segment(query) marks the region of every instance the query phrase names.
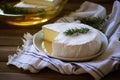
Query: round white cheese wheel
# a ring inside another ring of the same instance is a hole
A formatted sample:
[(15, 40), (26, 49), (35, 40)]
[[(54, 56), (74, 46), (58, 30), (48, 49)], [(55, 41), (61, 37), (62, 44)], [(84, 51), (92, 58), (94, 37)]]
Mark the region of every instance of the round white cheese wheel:
[[(70, 27), (71, 28), (80, 28), (85, 27), (83, 28), (88, 28), (90, 29), (87, 33), (83, 34), (82, 33), (78, 35), (73, 35), (67, 36), (61, 31), (58, 35), (54, 40), (52, 43), (52, 52), (51, 56), (55, 57), (70, 58), (83, 58), (87, 57), (92, 56), (98, 53), (101, 47), (101, 43), (102, 43), (99, 31), (87, 25), (83, 24), (77, 24), (77, 27), (76, 25), (75, 27), (76, 24), (76, 23), (71, 24), (73, 25), (69, 24), (64, 25), (66, 26), (71, 26)], [(66, 27), (66, 30), (69, 29), (69, 27), (67, 29)]]

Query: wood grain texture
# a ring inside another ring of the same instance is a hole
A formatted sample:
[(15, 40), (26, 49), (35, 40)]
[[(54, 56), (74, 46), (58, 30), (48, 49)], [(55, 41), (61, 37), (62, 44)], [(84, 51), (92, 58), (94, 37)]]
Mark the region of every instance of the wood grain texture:
[[(0, 80), (5, 80), (9, 78), (9, 80), (66, 80), (67, 79), (67, 80), (71, 80), (72, 77), (74, 80), (81, 80), (82, 79), (82, 80), (92, 80), (93, 78), (92, 77), (90, 78), (90, 75), (85, 74), (85, 75), (79, 76), (79, 75), (76, 75), (76, 76), (71, 76), (71, 75), (68, 75), (66, 76), (66, 75), (61, 75), (59, 74), (59, 76), (53, 76), (54, 74), (52, 73), (53, 75), (50, 74), (44, 74), (44, 73), (41, 74), (40, 72), (39, 74), (20, 74), (20, 73), (0, 73), (0, 75), (1, 77), (0, 77)], [(88, 78), (89, 77), (89, 79)], [(58, 73), (57, 73), (58, 74)], [(56, 75), (56, 74), (55, 74)], [(7, 77), (7, 78), (6, 78)]]

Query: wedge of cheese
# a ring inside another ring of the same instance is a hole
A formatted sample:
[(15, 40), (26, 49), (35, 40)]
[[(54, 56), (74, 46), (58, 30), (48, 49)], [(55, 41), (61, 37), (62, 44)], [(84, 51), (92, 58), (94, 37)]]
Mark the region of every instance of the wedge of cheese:
[(52, 43), (48, 41), (43, 41), (42, 44), (42, 46), (47, 53), (49, 53), (50, 56), (52, 53)]
[(56, 24), (49, 24), (42, 27), (43, 33), (43, 39), (50, 42), (54, 42), (53, 41), (55, 38), (59, 33), (64, 31), (64, 28), (66, 28), (64, 24), (54, 23)]

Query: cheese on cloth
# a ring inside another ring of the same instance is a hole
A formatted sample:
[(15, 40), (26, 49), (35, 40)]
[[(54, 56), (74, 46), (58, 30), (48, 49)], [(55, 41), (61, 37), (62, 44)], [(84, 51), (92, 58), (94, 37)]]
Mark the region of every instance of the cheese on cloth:
[[(43, 29), (43, 39), (46, 41), (51, 42), (52, 46), (51, 45), (52, 49), (51, 47), (52, 54), (49, 54), (54, 57), (70, 58), (82, 58), (91, 56), (97, 54), (98, 51), (99, 53), (99, 49), (100, 51), (102, 41), (100, 35), (99, 31), (87, 25), (78, 23), (56, 23), (52, 24), (49, 24), (42, 27)], [(75, 36), (75, 35), (66, 36), (63, 32), (69, 29), (79, 28), (83, 28), (81, 27), (88, 28), (91, 30), (84, 34), (82, 34), (82, 33), (78, 35)]]
[(54, 7), (55, 6), (63, 0), (20, 0), (22, 1), (29, 4), (39, 5), (43, 6), (47, 6)]

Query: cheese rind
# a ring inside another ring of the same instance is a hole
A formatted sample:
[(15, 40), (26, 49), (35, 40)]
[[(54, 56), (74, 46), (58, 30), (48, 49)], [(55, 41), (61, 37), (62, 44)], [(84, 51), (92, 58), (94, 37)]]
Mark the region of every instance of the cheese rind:
[[(43, 37), (46, 41), (50, 41), (52, 44), (52, 54), (49, 54), (54, 57), (70, 58), (82, 58), (92, 56), (98, 53), (101, 47), (101, 43), (102, 43), (99, 31), (87, 25), (78, 23), (53, 23), (55, 24), (50, 24), (43, 26)], [(84, 34), (80, 34), (77, 36), (66, 36), (63, 32), (69, 29), (70, 28), (83, 28), (81, 27), (89, 28), (90, 30), (90, 31)]]
[(85, 36), (85, 35), (73, 37), (67, 37), (63, 34), (60, 34), (57, 36), (52, 44), (52, 50), (53, 48), (52, 52), (52, 56), (57, 57), (55, 56), (59, 57), (72, 58), (80, 58), (87, 57), (91, 56), (95, 54), (100, 50), (101, 46), (101, 41), (100, 36), (97, 32), (96, 35), (92, 36), (92, 34), (88, 35)]

